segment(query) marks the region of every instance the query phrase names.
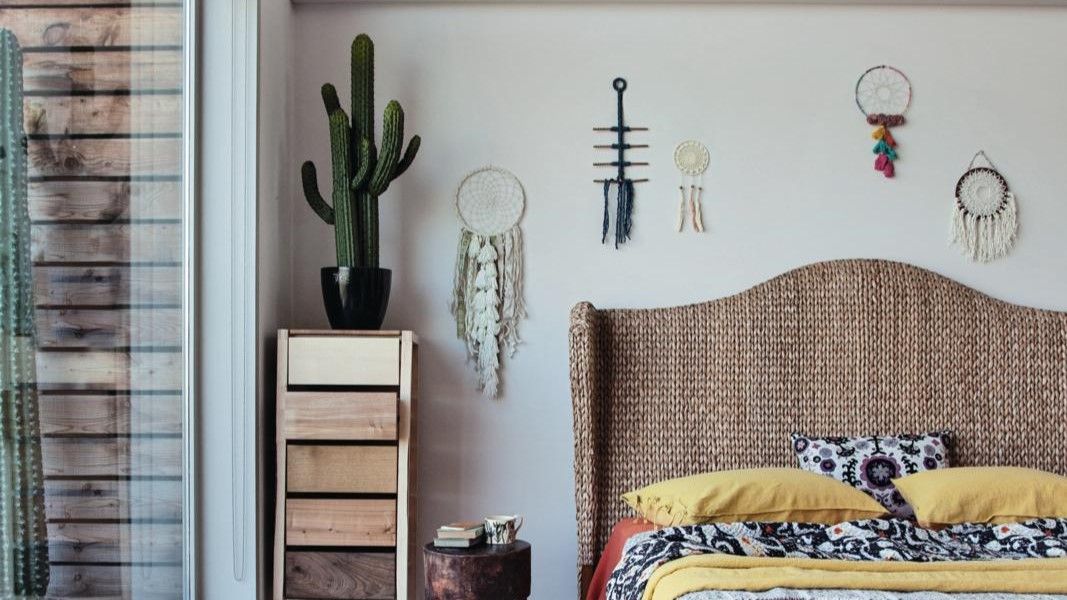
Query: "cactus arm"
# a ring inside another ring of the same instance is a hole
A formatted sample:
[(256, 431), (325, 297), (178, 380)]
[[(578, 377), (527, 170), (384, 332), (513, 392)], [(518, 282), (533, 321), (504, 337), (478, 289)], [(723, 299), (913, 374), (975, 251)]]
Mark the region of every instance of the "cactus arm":
[(415, 135), (410, 141), (402, 158), (397, 165), (391, 177), (394, 180), (404, 173), (410, 166), (414, 160), (418, 152), (421, 145), (421, 136)]
[(351, 158), (350, 127), (348, 118), (343, 110), (336, 110), (330, 116), (330, 127), (332, 151), (333, 181), (333, 206), (335, 218), (335, 235), (338, 266), (350, 267), (358, 265), (357, 249), (355, 236), (356, 232), (353, 221), (353, 206), (349, 184), (350, 178)]
[(374, 89), (374, 47), (371, 38), (365, 34), (360, 34), (353, 41), (351, 49), (351, 100), (352, 124), (357, 139), (367, 138), (371, 140), (375, 140)]
[(332, 84), (326, 83), (321, 87), (321, 94), (325, 107), (326, 113), (328, 117), (341, 108), (336, 89)]
[(318, 187), (316, 167), (312, 161), (306, 161), (303, 165), (301, 171), (302, 181), (304, 193), (308, 203), (313, 210), (326, 224), (333, 225), (335, 222), (335, 216), (333, 208), (328, 205), (322, 197)]
[(360, 145), (360, 150), (358, 154), (358, 163), (357, 170), (352, 182), (352, 189), (355, 191), (365, 188), (377, 159), (376, 152), (374, 146), (368, 138), (362, 138)]
[(404, 127), (404, 113), (399, 103), (394, 100), (389, 102), (384, 112), (382, 139), (382, 147), (379, 152), (377, 164), (369, 185), (369, 191), (374, 197), (382, 194), (388, 187), (400, 158), (402, 148)]

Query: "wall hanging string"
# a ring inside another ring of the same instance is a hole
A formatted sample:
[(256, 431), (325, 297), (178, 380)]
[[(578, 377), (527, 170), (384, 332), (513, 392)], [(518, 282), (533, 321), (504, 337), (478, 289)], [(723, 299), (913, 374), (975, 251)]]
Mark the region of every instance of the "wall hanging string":
[[(958, 246), (965, 255), (975, 261), (988, 262), (1006, 255), (1013, 247), (1017, 236), (1018, 224), (1016, 199), (1003, 177), (990, 160), (984, 151), (979, 151), (972, 159), (966, 172), (961, 176), (956, 185), (956, 199), (954, 204), (951, 227), (950, 241)], [(987, 166), (975, 166), (980, 157)]]
[(690, 215), (694, 230), (698, 232), (704, 232), (701, 203), (703, 175), (708, 167), (710, 160), (709, 150), (701, 143), (694, 140), (681, 142), (677, 147), (674, 154), (675, 163), (682, 176), (682, 180), (679, 189), (681, 199), (677, 221), (677, 231), (681, 232), (684, 228), (686, 213)]
[(866, 117), (868, 124), (875, 127), (871, 137), (877, 141), (872, 151), (876, 156), (874, 168), (888, 178), (895, 176), (895, 162), (898, 158), (897, 145), (891, 129), (904, 124), (906, 120), (904, 114), (910, 106), (912, 95), (911, 82), (902, 71), (892, 66), (880, 65), (867, 70), (857, 81), (855, 91), (856, 104)]
[(465, 341), (468, 359), (473, 363), (479, 389), (492, 399), (498, 396), (499, 386), (500, 352), (504, 351), (509, 358), (514, 355), (520, 342), (518, 324), (526, 315), (522, 286), (523, 272), (523, 241), (519, 223), (525, 210), (525, 195), (522, 185), (512, 173), (501, 168), (485, 167), (465, 176), (456, 193), (456, 209), (462, 225), (456, 260), (453, 294), (450, 308), (457, 325), (457, 336)]
[(609, 208), (612, 184), (617, 186), (616, 205), (616, 218), (614, 234), (614, 245), (616, 249), (629, 239), (632, 226), (632, 216), (634, 205), (634, 184), (648, 181), (648, 179), (629, 179), (626, 174), (626, 168), (633, 166), (648, 166), (649, 162), (631, 162), (626, 159), (626, 150), (641, 148), (648, 148), (648, 144), (631, 144), (627, 142), (627, 132), (648, 131), (648, 127), (633, 127), (626, 125), (624, 117), (623, 95), (627, 87), (627, 81), (623, 78), (619, 77), (613, 80), (612, 86), (617, 95), (617, 124), (610, 127), (593, 127), (596, 132), (616, 132), (616, 141), (611, 144), (595, 144), (594, 149), (610, 149), (615, 151), (617, 155), (616, 160), (608, 162), (594, 162), (595, 167), (615, 167), (618, 173), (614, 179), (597, 179), (593, 182), (603, 185), (603, 204), (602, 243), (606, 242), (610, 224), (610, 212)]

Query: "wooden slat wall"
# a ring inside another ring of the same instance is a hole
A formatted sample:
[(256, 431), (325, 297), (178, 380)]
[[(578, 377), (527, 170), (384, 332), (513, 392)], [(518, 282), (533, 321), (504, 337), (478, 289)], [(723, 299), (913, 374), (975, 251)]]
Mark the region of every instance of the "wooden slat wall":
[(24, 49), (25, 116), (31, 181), (29, 190), (39, 345), (37, 364), (41, 393), (40, 413), (46, 481), (45, 495), (52, 566), (49, 598), (95, 598), (172, 599), (181, 598), (182, 431), (182, 291), (181, 287), (182, 17), (181, 0), (0, 0), (0, 26), (15, 31)]

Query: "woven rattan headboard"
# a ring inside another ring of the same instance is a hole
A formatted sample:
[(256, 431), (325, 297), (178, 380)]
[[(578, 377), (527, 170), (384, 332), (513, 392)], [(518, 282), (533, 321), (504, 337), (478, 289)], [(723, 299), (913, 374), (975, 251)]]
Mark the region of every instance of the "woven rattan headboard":
[(843, 260), (815, 264), (789, 272), (732, 297), (678, 308), (600, 311), (587, 302), (573, 307), (570, 328), (570, 361), (574, 417), (576, 494), (580, 567), (589, 572), (615, 521), (629, 514), (618, 495), (656, 480), (712, 470), (794, 464), (787, 435), (796, 430), (819, 434), (913, 433), (945, 428), (956, 431), (958, 464), (1013, 464), (1067, 473), (1067, 314), (1023, 307), (996, 300), (932, 272), (904, 264), (878, 260)]

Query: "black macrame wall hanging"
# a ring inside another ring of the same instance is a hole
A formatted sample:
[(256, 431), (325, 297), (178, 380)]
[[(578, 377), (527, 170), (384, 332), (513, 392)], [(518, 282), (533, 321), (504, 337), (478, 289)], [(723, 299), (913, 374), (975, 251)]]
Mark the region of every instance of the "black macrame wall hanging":
[(594, 149), (606, 149), (615, 151), (617, 160), (593, 163), (597, 167), (614, 167), (618, 170), (615, 178), (597, 179), (593, 181), (603, 186), (603, 208), (602, 243), (606, 243), (610, 226), (610, 207), (611, 189), (613, 185), (617, 188), (615, 209), (616, 217), (614, 232), (614, 245), (616, 249), (629, 239), (632, 226), (632, 216), (634, 204), (634, 184), (645, 182), (649, 179), (631, 179), (627, 177), (626, 168), (633, 166), (647, 166), (649, 162), (632, 162), (626, 159), (626, 150), (641, 148), (648, 148), (648, 144), (631, 144), (627, 142), (627, 133), (637, 131), (648, 131), (648, 127), (632, 127), (625, 124), (623, 104), (623, 95), (627, 87), (627, 81), (623, 78), (619, 77), (613, 80), (612, 86), (617, 95), (617, 124), (609, 127), (594, 127), (595, 132), (612, 132), (616, 134), (616, 142), (609, 144), (595, 144)]

